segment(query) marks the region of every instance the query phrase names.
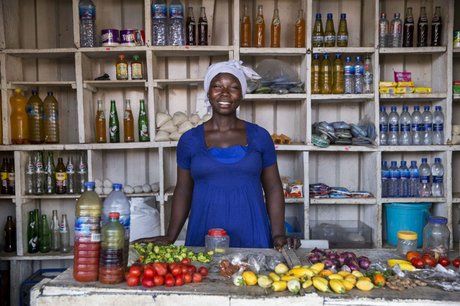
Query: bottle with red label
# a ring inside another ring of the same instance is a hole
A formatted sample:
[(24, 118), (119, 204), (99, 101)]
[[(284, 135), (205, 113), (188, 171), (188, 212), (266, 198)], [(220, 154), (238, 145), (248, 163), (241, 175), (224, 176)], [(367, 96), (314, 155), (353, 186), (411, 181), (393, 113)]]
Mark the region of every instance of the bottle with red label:
[(55, 171), (55, 183), (56, 185), (55, 190), (56, 194), (65, 194), (67, 191), (67, 176), (66, 167), (63, 162), (63, 158), (59, 156), (57, 165)]

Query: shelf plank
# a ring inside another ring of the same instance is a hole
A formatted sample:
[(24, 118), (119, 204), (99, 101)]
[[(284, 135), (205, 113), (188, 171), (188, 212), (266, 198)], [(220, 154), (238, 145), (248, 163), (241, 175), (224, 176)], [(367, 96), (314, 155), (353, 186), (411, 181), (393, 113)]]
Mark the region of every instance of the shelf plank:
[[(150, 192), (148, 193), (136, 193), (128, 194), (130, 193), (125, 193), (125, 196), (129, 198), (140, 197), (154, 197), (157, 199), (159, 195), (159, 193), (157, 192)], [(108, 197), (108, 194), (99, 194), (100, 199), (101, 198), (105, 198)]]
[(14, 200), (15, 198), (15, 196), (13, 195), (0, 195), (0, 200)]
[(366, 54), (371, 53), (371, 54), (375, 52), (375, 48), (373, 47), (320, 47), (318, 48), (313, 48), (313, 53), (341, 53), (352, 54), (350, 53), (357, 54)]
[(31, 260), (73, 260), (74, 256), (73, 253), (73, 249), (68, 253), (55, 252), (43, 253), (29, 254), (27, 253), (22, 256), (18, 256), (13, 253), (9, 253), (3, 252), (0, 253), (0, 260), (22, 260), (26, 261)]
[(293, 144), (285, 145), (279, 144), (275, 144), (275, 150), (278, 151), (303, 151), (307, 150), (308, 146), (304, 144), (300, 144), (294, 143)]
[(329, 147), (325, 148), (321, 148), (313, 145), (309, 145), (307, 150), (314, 152), (377, 152), (378, 148), (375, 146), (365, 146), (345, 145), (330, 145)]
[(155, 79), (153, 82), (153, 86), (161, 89), (167, 86), (172, 85), (179, 85), (192, 86), (197, 87), (195, 86), (203, 85), (204, 79), (200, 78), (195, 78), (197, 79)]
[(334, 103), (339, 102), (365, 102), (376, 99), (375, 98), (375, 96), (372, 92), (371, 94), (315, 94), (311, 95), (312, 102), (322, 102), (320, 103), (330, 102)]
[(411, 145), (413, 146), (382, 146), (380, 147), (380, 151), (385, 152), (416, 152), (420, 151), (427, 152), (432, 152), (445, 151), (449, 150), (449, 146), (445, 145), (435, 145), (421, 146), (417, 146)]
[(22, 198), (27, 200), (32, 199), (45, 199), (52, 200), (71, 199), (78, 199), (80, 196), (80, 194), (44, 194), (42, 195), (23, 195)]
[(74, 55), (77, 50), (76, 48), (53, 48), (49, 49), (6, 49), (2, 51), (9, 55), (15, 56), (23, 58), (36, 58), (51, 59), (74, 58)]
[(149, 48), (145, 46), (137, 46), (133, 47), (123, 46), (117, 46), (113, 47), (107, 47), (85, 48), (81, 48), (77, 50), (87, 56), (91, 58), (97, 59), (106, 58), (116, 58), (118, 54), (122, 53), (130, 56), (135, 55), (139, 55), (141, 58), (146, 56), (142, 56), (143, 51), (145, 53)]
[(127, 143), (95, 143), (81, 144), (65, 145), (65, 150), (76, 150), (82, 148), (86, 150), (110, 150), (117, 149), (124, 150), (139, 149), (143, 149), (156, 148), (160, 146), (160, 143), (152, 142), (129, 142)]
[(303, 204), (305, 200), (305, 198), (299, 198), (285, 197), (284, 200), (285, 203), (288, 204)]
[(406, 54), (411, 55), (416, 53), (417, 54), (428, 54), (443, 53), (447, 51), (447, 47), (445, 46), (440, 46), (438, 47), (421, 47), (399, 48), (380, 48), (379, 53), (382, 54)]
[(153, 46), (148, 49), (152, 50), (154, 55), (164, 57), (176, 57), (181, 56), (179, 57), (190, 56), (190, 57), (197, 56), (210, 56), (225, 55), (229, 55), (229, 52), (233, 51), (233, 46), (222, 46), (213, 45), (209, 46)]
[(311, 198), (310, 200), (310, 204), (327, 205), (331, 204), (344, 205), (372, 205), (377, 204), (377, 200), (374, 198)]
[(446, 202), (446, 198), (442, 197), (427, 197), (407, 198), (401, 198), (397, 197), (399, 198), (382, 198), (381, 201), (383, 203), (426, 203), (424, 202), (431, 203), (439, 203)]
[(259, 56), (301, 56), (306, 55), (307, 50), (305, 49), (307, 48), (240, 48), (240, 55)]
[(43, 86), (44, 87), (71, 87), (72, 89), (76, 89), (76, 81), (11, 81), (13, 82), (8, 82), (8, 86), (7, 84), (8, 89), (13, 89), (19, 87), (39, 87)]
[(380, 96), (380, 100), (411, 100), (424, 101), (439, 100), (448, 98), (446, 93), (441, 93), (421, 94), (417, 94), (413, 93), (411, 94), (381, 94)]
[(89, 89), (93, 91), (98, 89), (99, 88), (134, 88), (132, 87), (146, 88), (147, 86), (147, 81), (145, 80), (109, 80), (105, 81), (101, 80), (86, 80), (83, 84), (83, 88)]
[(247, 94), (244, 99), (244, 100), (253, 101), (298, 101), (307, 99), (307, 95), (305, 94), (293, 94), (289, 93), (291, 94)]
[(460, 94), (454, 94), (453, 97), (453, 101), (458, 102), (460, 102)]

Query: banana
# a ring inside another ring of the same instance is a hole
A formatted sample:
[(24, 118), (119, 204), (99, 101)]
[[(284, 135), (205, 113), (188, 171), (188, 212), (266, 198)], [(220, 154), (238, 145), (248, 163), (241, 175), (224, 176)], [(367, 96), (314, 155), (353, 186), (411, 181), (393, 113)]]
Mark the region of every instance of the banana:
[(329, 281), (329, 285), (334, 292), (337, 293), (344, 293), (346, 292), (346, 288), (345, 287), (341, 281), (342, 280), (336, 279), (332, 279)]
[(299, 278), (304, 276), (308, 276), (310, 277), (314, 276), (314, 273), (308, 268), (298, 267), (296, 268), (292, 268), (289, 272), (288, 270), (288, 275), (291, 275)]
[(389, 267), (391, 268), (397, 264), (398, 264), (401, 270), (406, 271), (413, 271), (416, 269), (409, 261), (396, 259), (389, 259), (387, 262)]
[(416, 269), (412, 264), (408, 264), (403, 263), (399, 264), (400, 269), (403, 271), (415, 271)]
[(318, 291), (322, 292), (326, 292), (330, 291), (328, 284), (328, 282), (325, 278), (319, 277), (313, 277), (312, 280), (313, 285)]
[(332, 274), (328, 276), (329, 281), (330, 280), (335, 279), (342, 280), (344, 279), (342, 275), (338, 274)]
[(273, 281), (280, 281), (281, 277), (280, 279), (280, 276), (273, 272), (270, 272), (269, 274), (269, 278)]

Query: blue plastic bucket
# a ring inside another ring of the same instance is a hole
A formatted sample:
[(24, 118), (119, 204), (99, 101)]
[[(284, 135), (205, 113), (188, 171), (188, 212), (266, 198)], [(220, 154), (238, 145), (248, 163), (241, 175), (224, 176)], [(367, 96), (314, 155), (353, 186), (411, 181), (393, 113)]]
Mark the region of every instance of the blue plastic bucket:
[(432, 204), (430, 203), (416, 203), (412, 204), (398, 203), (385, 203), (386, 221), (387, 243), (396, 247), (398, 239), (397, 236), (398, 231), (403, 230), (413, 231), (417, 233), (417, 247), (422, 247), (423, 243), (423, 229), (427, 222), (428, 217), (430, 214), (429, 210)]

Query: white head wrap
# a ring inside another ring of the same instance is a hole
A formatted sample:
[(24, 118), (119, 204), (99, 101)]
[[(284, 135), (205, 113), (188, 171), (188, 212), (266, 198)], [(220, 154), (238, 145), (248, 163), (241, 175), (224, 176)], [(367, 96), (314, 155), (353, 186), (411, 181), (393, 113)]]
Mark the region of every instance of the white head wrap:
[(207, 95), (209, 87), (212, 80), (215, 76), (221, 73), (229, 73), (235, 76), (239, 81), (241, 85), (243, 99), (245, 95), (247, 88), (247, 79), (260, 79), (261, 77), (252, 69), (248, 67), (243, 66), (241, 61), (229, 60), (230, 61), (221, 62), (211, 65), (208, 69), (204, 79), (204, 90)]

